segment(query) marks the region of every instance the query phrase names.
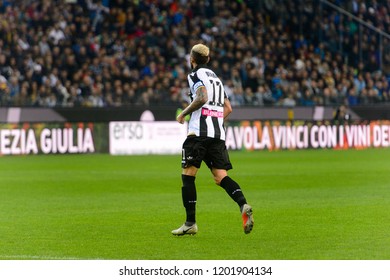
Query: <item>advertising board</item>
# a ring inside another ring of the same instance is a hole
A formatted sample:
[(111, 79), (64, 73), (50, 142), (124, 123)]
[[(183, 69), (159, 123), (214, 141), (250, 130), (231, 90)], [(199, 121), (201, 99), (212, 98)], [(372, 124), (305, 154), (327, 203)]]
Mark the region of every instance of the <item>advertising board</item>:
[(346, 124), (336, 124), (329, 122), (295, 121), (253, 121), (231, 122), (226, 128), (226, 145), (229, 150), (268, 150), (321, 148), (330, 149), (356, 149), (374, 147), (390, 147), (390, 121), (382, 121), (358, 121)]
[(180, 124), (175, 121), (160, 121), (156, 122), (109, 122), (109, 148), (110, 154), (115, 155), (151, 154), (177, 154), (181, 153), (181, 149), (182, 143), (186, 137), (187, 131), (187, 126)]
[(40, 154), (78, 154), (102, 152), (107, 152), (105, 137), (107, 138), (107, 124), (81, 123), (23, 123), (21, 124), (0, 124), (0, 155), (17, 155)]

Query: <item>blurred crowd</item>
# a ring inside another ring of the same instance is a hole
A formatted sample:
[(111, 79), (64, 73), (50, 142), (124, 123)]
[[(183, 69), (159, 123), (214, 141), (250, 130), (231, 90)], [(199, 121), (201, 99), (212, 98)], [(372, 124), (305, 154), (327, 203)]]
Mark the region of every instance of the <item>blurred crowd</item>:
[[(225, 83), (225, 89), (234, 106), (309, 106), (318, 105), (335, 106), (341, 104), (351, 106), (388, 102), (390, 98), (390, 58), (379, 46), (379, 42), (389, 46), (387, 39), (380, 41), (375, 33), (361, 27), (349, 17), (344, 17), (327, 6), (322, 6), (320, 14), (318, 0), (266, 0), (262, 1), (250, 0), (138, 0), (0, 0), (0, 106), (73, 107), (77, 106), (106, 107), (133, 105), (178, 105), (188, 100), (187, 74), (189, 70), (189, 50), (193, 44), (202, 42), (210, 46), (211, 54), (210, 65)], [(339, 0), (332, 2), (383, 31), (390, 33), (390, 0), (384, 1)]]

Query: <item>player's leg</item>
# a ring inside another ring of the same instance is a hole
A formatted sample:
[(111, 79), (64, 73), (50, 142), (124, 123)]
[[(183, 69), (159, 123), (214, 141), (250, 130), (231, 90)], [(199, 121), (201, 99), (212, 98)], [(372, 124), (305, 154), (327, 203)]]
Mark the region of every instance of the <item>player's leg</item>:
[(251, 232), (253, 228), (254, 222), (252, 208), (247, 202), (245, 197), (238, 183), (228, 176), (227, 171), (223, 169), (212, 168), (211, 171), (213, 175), (215, 181), (217, 185), (221, 186), (227, 193), (237, 204), (240, 208), (243, 224), (243, 228), (245, 233), (247, 234)]
[(182, 169), (182, 184), (183, 182), (182, 191), (182, 197), (183, 205), (186, 211), (186, 226), (190, 226), (196, 222), (195, 216), (196, 210), (197, 195), (195, 183), (195, 178), (198, 168), (193, 166)]
[(191, 166), (192, 167), (183, 168), (182, 175), (182, 200), (186, 213), (186, 220), (184, 224), (179, 228), (172, 231), (172, 234), (177, 235), (196, 234), (198, 229), (196, 223), (196, 206), (197, 196), (195, 182), (196, 175), (198, 168)]
[(202, 159), (202, 149), (198, 138), (187, 138), (183, 145), (182, 156), (182, 200), (186, 213), (186, 220), (184, 224), (179, 228), (172, 231), (172, 234), (176, 235), (193, 234), (197, 233), (196, 216), (196, 209), (197, 195), (195, 181), (196, 176), (197, 172), (200, 167)]
[(232, 165), (230, 161), (229, 155), (224, 141), (216, 140), (210, 146), (205, 158), (205, 162), (211, 170), (215, 183), (223, 188), (229, 195), (238, 205), (241, 209), (244, 204), (246, 204), (246, 200), (238, 183), (229, 177), (227, 171), (232, 169)]
[(245, 233), (249, 233), (253, 227), (253, 222), (252, 208), (248, 205), (245, 197), (238, 183), (228, 176), (227, 170), (232, 169), (232, 165), (230, 161), (229, 155), (224, 141), (216, 140), (211, 146), (208, 151), (205, 157), (205, 161), (208, 166), (212, 172), (215, 183), (223, 188), (228, 194), (237, 204), (240, 208), (241, 213), (242, 215), (244, 231)]
[(228, 176), (227, 171), (223, 169), (218, 169), (213, 167), (211, 170), (215, 183), (223, 188), (228, 194), (237, 204), (240, 208), (241, 210), (243, 206), (243, 205), (247, 203), (246, 199), (238, 183)]

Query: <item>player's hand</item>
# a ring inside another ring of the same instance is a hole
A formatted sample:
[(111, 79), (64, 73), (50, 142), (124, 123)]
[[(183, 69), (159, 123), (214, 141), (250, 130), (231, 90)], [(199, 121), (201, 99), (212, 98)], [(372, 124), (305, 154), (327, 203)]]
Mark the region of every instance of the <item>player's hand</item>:
[(185, 121), (185, 115), (184, 117), (182, 113), (181, 113), (177, 116), (176, 120), (180, 123), (183, 124)]

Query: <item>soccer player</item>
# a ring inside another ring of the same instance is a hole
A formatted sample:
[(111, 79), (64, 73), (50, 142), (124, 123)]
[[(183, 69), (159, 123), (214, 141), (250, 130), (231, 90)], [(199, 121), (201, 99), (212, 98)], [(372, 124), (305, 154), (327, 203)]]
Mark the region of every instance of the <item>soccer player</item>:
[(251, 206), (247, 204), (246, 199), (238, 183), (228, 176), (227, 171), (232, 168), (225, 142), (225, 138), (224, 119), (233, 111), (228, 97), (224, 91), (223, 84), (216, 74), (205, 65), (209, 62), (209, 48), (202, 44), (196, 44), (191, 48), (190, 60), (192, 71), (188, 76), (191, 103), (177, 116), (177, 121), (183, 124), (187, 115), (191, 115), (189, 122), (188, 135), (183, 144), (182, 151), (182, 199), (184, 207), (186, 211), (186, 222), (180, 227), (172, 231), (173, 235), (197, 234), (198, 228), (195, 221), (197, 195), (195, 183), (195, 177), (203, 160), (211, 171), (216, 184), (222, 187), (237, 204), (240, 208), (243, 222), (243, 229), (246, 234), (250, 233), (253, 227), (254, 222)]

